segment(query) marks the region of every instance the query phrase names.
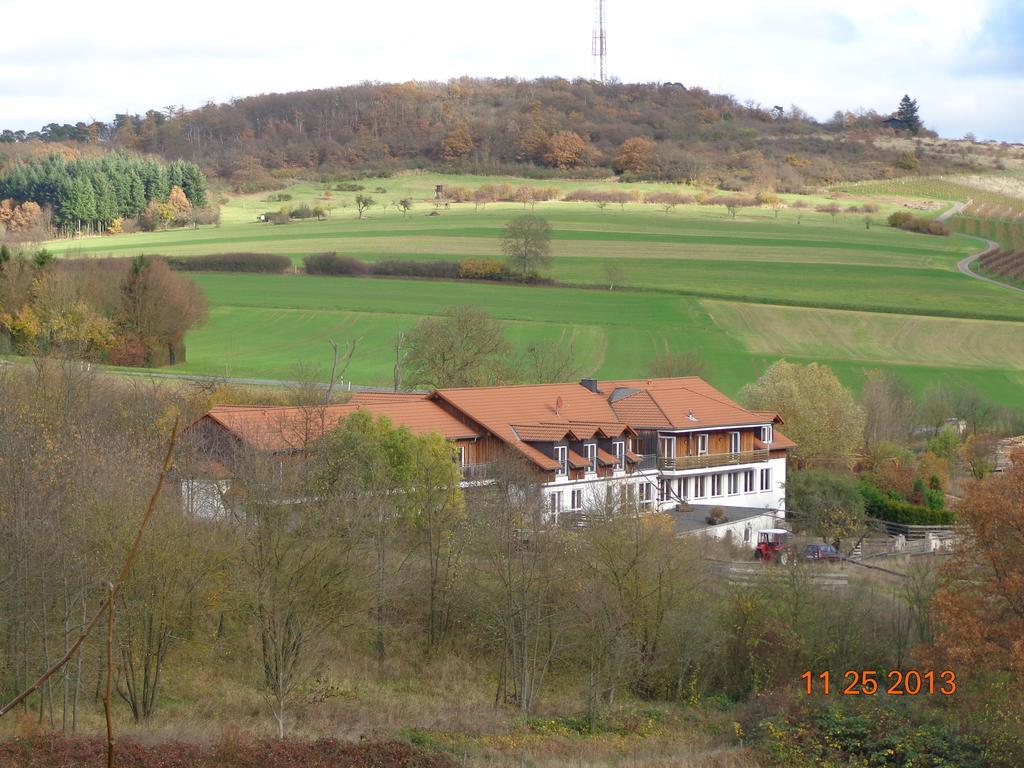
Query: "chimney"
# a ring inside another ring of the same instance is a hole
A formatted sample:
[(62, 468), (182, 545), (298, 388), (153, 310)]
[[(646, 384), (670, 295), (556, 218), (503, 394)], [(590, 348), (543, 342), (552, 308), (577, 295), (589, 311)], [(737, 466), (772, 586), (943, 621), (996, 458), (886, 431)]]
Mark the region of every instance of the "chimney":
[(595, 378), (584, 378), (580, 380), (580, 385), (595, 394), (599, 393), (598, 386), (598, 380)]

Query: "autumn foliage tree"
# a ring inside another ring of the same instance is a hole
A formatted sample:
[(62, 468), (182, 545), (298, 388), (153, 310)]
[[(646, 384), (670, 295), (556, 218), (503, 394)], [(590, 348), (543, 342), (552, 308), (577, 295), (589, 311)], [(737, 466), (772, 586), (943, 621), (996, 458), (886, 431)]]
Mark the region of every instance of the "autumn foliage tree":
[(464, 160), (470, 156), (474, 147), (473, 138), (468, 128), (463, 124), (456, 124), (441, 142), (441, 158), (447, 162), (455, 162)]
[(946, 570), (946, 578), (934, 599), (941, 628), (937, 645), (959, 668), (1011, 673), (1017, 681), (1024, 681), (1024, 452), (1018, 451), (1010, 470), (981, 481), (969, 481), (957, 516), (970, 534)]
[(623, 143), (615, 162), (614, 168), (618, 173), (642, 175), (651, 172), (654, 168), (654, 152), (657, 146), (652, 139), (645, 137), (633, 137), (628, 139)]
[(831, 369), (817, 363), (802, 365), (780, 360), (775, 363), (755, 382), (742, 389), (741, 398), (751, 409), (778, 412), (784, 421), (786, 434), (799, 444), (793, 455), (799, 465), (850, 465), (862, 442), (864, 431), (864, 413), (849, 391), (840, 383)]
[(586, 141), (577, 133), (570, 131), (562, 131), (554, 134), (548, 139), (546, 148), (543, 157), (544, 165), (564, 170), (573, 169), (586, 164), (588, 149)]
[(162, 360), (162, 354), (165, 349), (173, 364), (175, 354), (173, 350), (182, 342), (185, 332), (206, 319), (206, 304), (204, 295), (195, 283), (174, 273), (164, 261), (140, 257), (133, 261), (123, 286), (123, 300), (120, 319), (129, 358), (139, 356), (142, 362), (150, 364)]

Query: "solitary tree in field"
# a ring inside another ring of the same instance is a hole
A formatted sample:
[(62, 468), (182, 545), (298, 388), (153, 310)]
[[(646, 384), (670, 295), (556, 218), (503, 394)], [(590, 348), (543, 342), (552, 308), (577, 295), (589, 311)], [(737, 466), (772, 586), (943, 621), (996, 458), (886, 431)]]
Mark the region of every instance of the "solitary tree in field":
[(398, 208), (402, 211), (404, 217), (407, 215), (408, 211), (412, 208), (413, 204), (412, 200), (409, 198), (401, 198), (396, 204)]
[(505, 337), (503, 324), (479, 308), (463, 306), (446, 309), (443, 317), (427, 317), (409, 332), (405, 341), (407, 352), (404, 367), (408, 383), (431, 388), (478, 386), (502, 383), (507, 360), (513, 350)]
[(506, 255), (511, 273), (525, 280), (535, 274), (540, 268), (548, 266), (551, 261), (551, 224), (539, 216), (527, 215), (513, 220), (506, 225), (501, 241), (502, 252)]
[(371, 207), (376, 204), (375, 199), (371, 196), (359, 194), (355, 198), (355, 206), (356, 204), (359, 219), (363, 219), (363, 213)]
[(897, 112), (897, 117), (908, 131), (914, 135), (918, 135), (922, 127), (922, 123), (919, 117), (918, 105), (916, 100), (909, 97), (909, 95), (904, 95), (900, 102)]

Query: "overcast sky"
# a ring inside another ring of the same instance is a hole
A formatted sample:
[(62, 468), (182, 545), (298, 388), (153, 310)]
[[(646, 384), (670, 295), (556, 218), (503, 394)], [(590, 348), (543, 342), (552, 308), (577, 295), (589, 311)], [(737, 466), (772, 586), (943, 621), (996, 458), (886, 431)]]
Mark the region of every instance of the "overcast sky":
[[(37, 129), (45, 123), (111, 118), (115, 112), (139, 112), (174, 104), (188, 107), (260, 93), (342, 85), (366, 80), (393, 81), (444, 79), (459, 76), (592, 76), (593, 0), (520, 0), (500, 3), (470, 0), (356, 2), (352, 0), (228, 3), (217, 0), (150, 3), (104, 0), (100, 2), (0, 0), (0, 128)], [(796, 104), (823, 121), (837, 109), (871, 108), (891, 112), (905, 91), (918, 99), (925, 124), (952, 138), (972, 130), (978, 137), (1024, 142), (1024, 0), (860, 0), (857, 4), (806, 0), (691, 2), (685, 0), (607, 0), (609, 72), (623, 81), (679, 81), (774, 106)]]

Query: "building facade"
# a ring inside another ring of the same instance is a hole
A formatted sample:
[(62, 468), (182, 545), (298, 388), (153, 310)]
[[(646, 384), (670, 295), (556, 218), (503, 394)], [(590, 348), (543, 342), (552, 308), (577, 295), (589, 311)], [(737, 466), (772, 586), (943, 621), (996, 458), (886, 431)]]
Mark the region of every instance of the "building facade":
[(218, 406), (187, 428), (214, 471), (202, 480), (190, 479), (183, 487), (183, 499), (200, 499), (204, 507), (191, 510), (199, 515), (214, 511), (230, 480), (231, 452), (242, 449), (280, 456), (282, 461), (300, 457), (316, 440), (353, 412), (363, 410), (416, 432), (438, 432), (454, 444), (467, 488), (487, 482), (491, 465), (509, 451), (525, 459), (538, 473), (550, 519), (585, 521), (589, 513), (621, 503), (635, 504), (652, 511), (722, 507), (729, 519), (763, 517), (765, 524), (783, 516), (787, 453), (796, 446), (778, 430), (781, 420), (776, 413), (748, 411), (698, 377), (601, 381), (587, 378), (578, 383), (445, 389), (426, 394), (356, 394), (346, 404), (309, 408), (246, 406)]

